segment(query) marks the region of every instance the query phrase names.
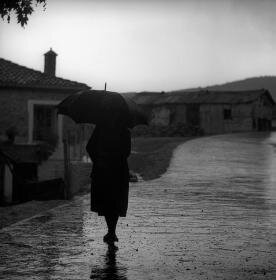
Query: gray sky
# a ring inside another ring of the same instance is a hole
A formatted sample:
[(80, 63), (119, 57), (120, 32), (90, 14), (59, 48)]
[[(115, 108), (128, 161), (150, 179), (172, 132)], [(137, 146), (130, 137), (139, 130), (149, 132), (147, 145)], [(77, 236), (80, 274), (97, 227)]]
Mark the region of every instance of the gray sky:
[(81, 0), (77, 1), (63, 0), (47, 0), (46, 12), (41, 7), (35, 10), (24, 30), (13, 18), (10, 24), (0, 21), (0, 56), (36, 70), (44, 70), (43, 54), (51, 47), (57, 54), (57, 76), (86, 83), (96, 89), (103, 89), (105, 81), (109, 90), (119, 91), (168, 90), (210, 85), (255, 76), (276, 75), (276, 1), (270, 0), (170, 0), (166, 1), (150, 0)]

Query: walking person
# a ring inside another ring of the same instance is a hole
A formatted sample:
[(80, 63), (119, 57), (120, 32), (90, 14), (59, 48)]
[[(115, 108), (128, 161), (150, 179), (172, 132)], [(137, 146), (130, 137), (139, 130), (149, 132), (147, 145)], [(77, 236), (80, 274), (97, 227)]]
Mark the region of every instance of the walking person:
[(67, 97), (57, 105), (58, 114), (67, 115), (77, 123), (92, 123), (96, 125), (93, 133), (86, 147), (86, 149), (93, 163), (91, 175), (91, 210), (105, 217), (108, 231), (104, 237), (104, 241), (110, 244), (118, 241), (116, 234), (116, 228), (119, 217), (125, 217), (127, 212), (128, 204), (129, 180), (129, 172), (127, 160), (131, 150), (131, 139), (129, 129), (141, 124), (148, 124), (149, 115), (146, 111), (125, 95), (114, 92), (91, 90), (84, 90)]
[(93, 166), (91, 174), (91, 211), (98, 213), (99, 216), (104, 216), (107, 226), (107, 234), (103, 237), (103, 241), (107, 243), (113, 243), (117, 241), (116, 228), (119, 217), (125, 217), (127, 212), (128, 204), (129, 182), (129, 172), (127, 160), (131, 150), (131, 141), (130, 132), (123, 120), (119, 118), (114, 117), (114, 121), (107, 124), (97, 124), (93, 133), (86, 147), (86, 149), (93, 163)]

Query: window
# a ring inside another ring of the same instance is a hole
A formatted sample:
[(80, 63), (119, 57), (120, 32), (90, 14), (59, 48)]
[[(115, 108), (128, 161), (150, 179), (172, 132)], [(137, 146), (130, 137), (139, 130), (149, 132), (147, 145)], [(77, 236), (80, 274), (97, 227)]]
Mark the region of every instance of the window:
[(50, 137), (57, 134), (57, 119), (56, 110), (54, 106), (52, 105), (47, 105), (35, 104), (33, 110), (34, 115), (33, 132), (33, 140), (45, 141), (46, 140)]
[(55, 142), (58, 141), (56, 144), (60, 147), (62, 147), (62, 135), (63, 119), (62, 115), (57, 115), (57, 111), (56, 106), (61, 101), (55, 100), (28, 100), (28, 141), (30, 144), (37, 141)]
[(224, 115), (224, 120), (227, 120), (232, 119), (232, 110), (230, 109), (224, 109), (223, 113)]

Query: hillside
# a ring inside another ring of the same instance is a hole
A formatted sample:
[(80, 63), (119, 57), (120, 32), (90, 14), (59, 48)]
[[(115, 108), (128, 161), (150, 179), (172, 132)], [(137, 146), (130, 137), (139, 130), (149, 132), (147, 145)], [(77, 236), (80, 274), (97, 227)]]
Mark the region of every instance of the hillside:
[(276, 76), (265, 76), (263, 77), (257, 77), (226, 83), (224, 84), (211, 86), (207, 87), (207, 89), (220, 90), (242, 90), (259, 89), (263, 88), (269, 90), (269, 91), (276, 102)]
[[(192, 88), (186, 89), (177, 90), (171, 91), (174, 93), (186, 91), (196, 91), (208, 89), (217, 90), (234, 90), (232, 91), (238, 90), (236, 91), (246, 90), (267, 89), (271, 94), (276, 103), (276, 76), (264, 76), (262, 77), (257, 77), (249, 78), (242, 80), (235, 81), (227, 83), (216, 85), (205, 87)], [(162, 92), (155, 92), (145, 91), (143, 92), (132, 92), (122, 93), (124, 94), (131, 98), (132, 98), (138, 94), (149, 94), (154, 95), (154, 94), (158, 95)]]

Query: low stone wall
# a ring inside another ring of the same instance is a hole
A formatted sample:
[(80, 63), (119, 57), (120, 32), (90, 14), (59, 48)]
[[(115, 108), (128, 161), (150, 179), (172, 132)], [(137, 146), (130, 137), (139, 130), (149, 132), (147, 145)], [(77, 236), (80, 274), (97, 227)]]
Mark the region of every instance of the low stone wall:
[(69, 194), (69, 198), (71, 198), (80, 191), (84, 189), (84, 187), (90, 184), (90, 175), (92, 167), (92, 163), (90, 163), (75, 161), (76, 162), (71, 162), (70, 167), (70, 184), (68, 194)]
[(50, 159), (46, 161), (41, 163), (38, 167), (38, 180), (41, 181), (54, 179), (59, 178), (63, 178), (64, 180), (64, 162), (65, 161), (61, 160)]

